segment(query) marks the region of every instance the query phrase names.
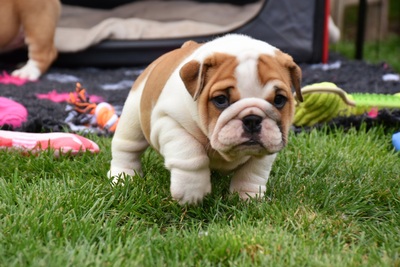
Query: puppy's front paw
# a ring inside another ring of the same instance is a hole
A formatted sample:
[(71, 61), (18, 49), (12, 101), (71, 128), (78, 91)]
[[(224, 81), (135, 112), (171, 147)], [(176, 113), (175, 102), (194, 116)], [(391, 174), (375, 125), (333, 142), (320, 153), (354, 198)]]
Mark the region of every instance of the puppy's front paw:
[(141, 170), (137, 171), (135, 171), (132, 169), (127, 169), (117, 168), (113, 167), (108, 171), (107, 176), (110, 179), (112, 179), (111, 184), (114, 186), (118, 184), (124, 184), (125, 178), (126, 176), (130, 176), (132, 177), (136, 175), (137, 174), (142, 175), (142, 174)]
[(40, 69), (38, 68), (37, 63), (33, 60), (28, 60), (28, 61), (23, 67), (12, 72), (12, 76), (18, 77), (22, 79), (27, 79), (32, 81), (36, 80), (40, 77), (41, 73)]
[(247, 163), (237, 170), (232, 178), (230, 186), (230, 192), (237, 192), (241, 198), (245, 200), (251, 198), (255, 198), (259, 199), (263, 198), (266, 191), (266, 186), (271, 168), (275, 158), (276, 154), (268, 155), (261, 158), (254, 158), (250, 159)]
[(206, 195), (211, 192), (210, 170), (208, 169), (193, 171), (189, 171), (174, 169), (171, 170), (171, 186), (170, 188), (172, 197), (176, 200), (182, 205), (187, 204), (197, 204), (202, 201), (205, 196)]
[(239, 196), (242, 200), (255, 199), (262, 199), (264, 196), (264, 192), (254, 193), (256, 192), (242, 192), (234, 191), (232, 192), (236, 192), (240, 195)]
[(246, 200), (250, 198), (256, 198), (258, 199), (263, 197), (266, 190), (266, 186), (247, 182), (241, 182), (233, 181), (231, 184), (230, 188), (230, 192), (235, 193), (236, 191), (239, 195), (241, 199)]

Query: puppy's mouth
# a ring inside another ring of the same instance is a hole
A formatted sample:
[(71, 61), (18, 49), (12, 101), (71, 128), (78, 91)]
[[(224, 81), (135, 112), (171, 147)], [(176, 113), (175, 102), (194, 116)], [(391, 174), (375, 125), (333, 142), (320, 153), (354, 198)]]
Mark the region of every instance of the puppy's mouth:
[(281, 140), (281, 142), (265, 142), (264, 138), (260, 135), (251, 135), (251, 136), (244, 134), (243, 137), (246, 137), (245, 140), (239, 143), (233, 147), (233, 151), (236, 151), (236, 153), (240, 151), (243, 153), (251, 155), (259, 155), (272, 154), (277, 152), (282, 149), (283, 146), (284, 148), (284, 140)]
[(250, 138), (246, 141), (243, 142), (238, 145), (239, 146), (259, 146), (263, 148), (264, 148), (264, 144), (262, 143), (258, 137), (252, 137)]
[(232, 148), (232, 152), (241, 154), (243, 153), (249, 155), (255, 155), (266, 154), (268, 150), (258, 136), (256, 137), (250, 137), (246, 138), (246, 140), (237, 144)]

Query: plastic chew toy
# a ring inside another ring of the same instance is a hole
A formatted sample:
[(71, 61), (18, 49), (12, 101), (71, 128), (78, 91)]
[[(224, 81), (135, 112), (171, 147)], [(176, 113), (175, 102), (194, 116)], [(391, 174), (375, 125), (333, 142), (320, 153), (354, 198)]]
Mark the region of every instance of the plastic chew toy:
[(395, 151), (400, 151), (400, 132), (393, 134), (392, 137), (392, 142), (395, 149)]
[(10, 125), (13, 129), (20, 127), (23, 123), (27, 121), (28, 113), (27, 109), (21, 104), (10, 99), (4, 97), (0, 97), (0, 128), (5, 125)]
[(323, 82), (321, 83), (313, 84), (302, 88), (303, 102), (299, 102), (296, 96), (296, 110), (293, 124), (296, 126), (312, 126), (318, 123), (327, 122), (336, 117), (346, 117), (354, 115), (359, 115), (381, 109), (391, 109), (400, 108), (400, 95), (398, 94), (393, 95), (362, 93), (356, 93), (348, 94), (342, 89), (338, 87), (333, 83), (327, 82)]
[(40, 152), (50, 149), (54, 151), (54, 155), (58, 156), (62, 154), (68, 154), (75, 155), (87, 151), (94, 153), (99, 153), (99, 146), (94, 142), (88, 139), (73, 133), (30, 133), (0, 130), (0, 149), (12, 149), (29, 154), (37, 154)]

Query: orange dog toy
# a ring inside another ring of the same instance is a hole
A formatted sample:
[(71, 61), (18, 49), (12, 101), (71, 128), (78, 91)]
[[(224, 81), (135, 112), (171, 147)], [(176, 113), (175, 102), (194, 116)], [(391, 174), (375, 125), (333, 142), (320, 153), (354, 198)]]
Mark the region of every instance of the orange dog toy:
[(76, 94), (70, 92), (70, 98), (68, 102), (71, 106), (68, 107), (69, 115), (65, 121), (68, 123), (72, 123), (80, 125), (84, 125), (90, 127), (97, 127), (104, 131), (114, 133), (117, 126), (119, 118), (115, 111), (114, 107), (108, 103), (104, 102), (98, 104), (90, 102), (89, 96), (87, 95), (86, 90), (82, 87), (80, 83), (76, 83)]

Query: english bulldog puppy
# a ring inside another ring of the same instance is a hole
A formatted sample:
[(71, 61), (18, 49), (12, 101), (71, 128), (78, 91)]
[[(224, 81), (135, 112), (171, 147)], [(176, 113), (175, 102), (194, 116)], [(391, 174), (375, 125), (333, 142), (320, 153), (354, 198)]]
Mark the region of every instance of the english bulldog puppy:
[(141, 174), (141, 166), (140, 157), (149, 144), (164, 157), (166, 167), (170, 172), (170, 190), (173, 198), (183, 204), (194, 204), (200, 202), (211, 191), (210, 170), (234, 173), (230, 186), (230, 192), (238, 192), (241, 198), (262, 197), (266, 189), (266, 183), (276, 155), (288, 143), (288, 134), (294, 114), (294, 99), (292, 93), (292, 85), (295, 89), (297, 96), (301, 101), (301, 69), (294, 62), (291, 56), (266, 43), (243, 35), (230, 34), (200, 45), (190, 40), (181, 47), (162, 56), (148, 66), (135, 82), (125, 103), (112, 143), (112, 157), (110, 170), (108, 174), (114, 184), (125, 175)]
[(20, 69), (13, 71), (11, 75), (30, 80), (36, 80), (44, 73), (55, 59), (57, 55), (57, 51), (54, 45), (54, 37), (56, 27), (60, 13), (61, 6), (59, 0), (0, 0), (0, 52), (7, 52), (24, 46), (25, 44), (28, 48), (28, 62)]

